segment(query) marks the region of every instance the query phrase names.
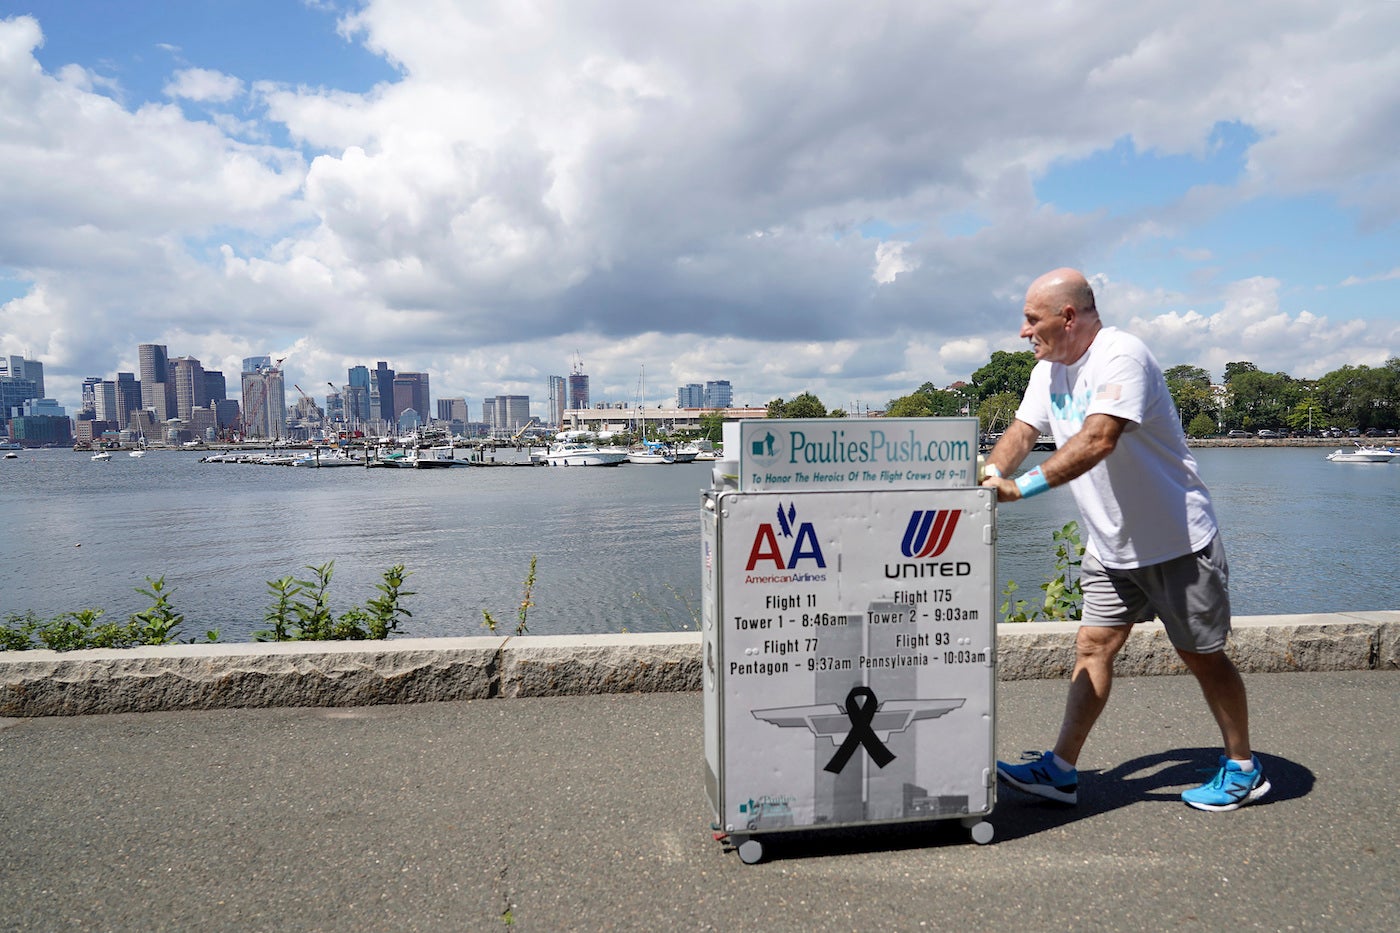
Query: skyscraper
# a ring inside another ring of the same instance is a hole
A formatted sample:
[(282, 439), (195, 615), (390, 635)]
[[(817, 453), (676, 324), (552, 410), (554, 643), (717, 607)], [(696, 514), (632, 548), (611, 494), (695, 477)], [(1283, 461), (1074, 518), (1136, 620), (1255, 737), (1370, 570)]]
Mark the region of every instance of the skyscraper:
[(705, 385), (703, 407), (715, 409), (719, 409), (732, 407), (732, 401), (733, 395), (730, 380), (716, 380), (714, 381), (707, 381)]
[(568, 400), (567, 409), (581, 409), (590, 407), (589, 382), (589, 376), (581, 372), (575, 371), (568, 378)]
[(393, 425), (396, 419), (396, 414), (394, 410), (394, 386), (395, 372), (383, 361), (379, 361), (376, 366), (374, 377), (374, 388), (379, 398), (379, 408), (378, 415), (386, 424)]
[(166, 345), (140, 344), (138, 349), (142, 407), (154, 410), (156, 422), (162, 422), (175, 417), (177, 408), (174, 387), (170, 382), (170, 369)]
[(502, 396), (485, 399), (483, 403), (483, 418), (490, 426), (492, 435), (498, 437), (512, 436), (530, 421), (529, 411), (530, 401), (529, 396)]
[(96, 403), (95, 395), (96, 389), (103, 381), (100, 377), (87, 377), (83, 381), (81, 389), (81, 416), (91, 416), (95, 417)]
[(204, 397), (198, 404), (213, 408), (219, 402), (227, 399), (226, 379), (221, 371), (204, 370)]
[(176, 401), (175, 417), (189, 421), (194, 407), (203, 407), (207, 401), (204, 371), (200, 360), (186, 356), (170, 360)]
[(688, 384), (677, 388), (677, 407), (682, 409), (689, 408), (699, 408), (704, 407), (704, 388), (699, 384)]
[[(245, 437), (254, 438), (277, 439), (285, 436), (286, 406), (283, 376), (280, 370), (269, 365), (259, 366), (256, 370), (242, 373), (243, 416), (243, 431)], [(251, 358), (255, 362), (260, 358)]]
[(33, 398), (43, 398), (45, 393), (43, 366), (42, 362), (27, 359), (20, 355), (0, 356), (0, 378), (8, 378), (14, 380), (24, 379), (31, 380), (34, 384), (34, 390), (38, 393)]
[(446, 422), (459, 421), (465, 423), (468, 419), (468, 407), (465, 399), (459, 398), (438, 398), (437, 403), (437, 420)]
[(4, 366), (0, 373), (0, 420), (16, 416), (26, 400), (42, 398), (43, 383), (42, 365), (33, 361), (28, 361), (17, 355), (0, 357), (0, 366)]
[(562, 425), (564, 418), (564, 413), (568, 406), (568, 389), (567, 382), (564, 377), (551, 374), (548, 378), (548, 405), (546, 419), (548, 424), (556, 427)]
[(129, 426), (132, 413), (140, 411), (142, 407), (142, 396), (140, 383), (136, 378), (135, 374), (128, 372), (118, 372), (115, 383), (116, 401), (116, 417), (119, 430)]

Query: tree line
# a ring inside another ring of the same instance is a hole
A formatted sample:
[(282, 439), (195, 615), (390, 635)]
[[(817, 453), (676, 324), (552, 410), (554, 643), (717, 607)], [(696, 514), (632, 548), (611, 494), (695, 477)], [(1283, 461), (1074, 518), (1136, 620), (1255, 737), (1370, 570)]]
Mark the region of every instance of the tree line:
[[(1294, 433), (1315, 433), (1333, 428), (1379, 431), (1388, 434), (1400, 433), (1400, 358), (1392, 357), (1379, 367), (1346, 365), (1317, 379), (1296, 379), (1283, 372), (1270, 373), (1245, 360), (1226, 364), (1223, 384), (1212, 385), (1210, 373), (1199, 367), (1177, 364), (1163, 373), (1187, 436), (1205, 437), (1233, 430), (1257, 431), (1266, 429)], [(928, 381), (908, 395), (889, 400), (884, 413), (886, 417), (915, 417), (977, 415), (982, 433), (993, 433), (1005, 428), (1014, 416), (1035, 364), (1033, 351), (998, 351), (968, 379), (940, 389)], [(769, 418), (847, 417), (845, 410), (830, 410), (813, 394), (805, 391), (791, 400), (775, 399), (767, 404)]]

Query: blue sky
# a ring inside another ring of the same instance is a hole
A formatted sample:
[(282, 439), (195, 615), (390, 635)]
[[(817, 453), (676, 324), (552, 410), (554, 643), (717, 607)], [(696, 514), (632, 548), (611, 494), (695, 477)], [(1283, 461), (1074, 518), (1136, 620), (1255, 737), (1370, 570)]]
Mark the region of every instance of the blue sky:
[(1305, 1), (1060, 3), (1036, 19), (1011, 1), (715, 3), (699, 7), (581, 0), (441, 0), (431, 3), (194, 0), (177, 4), (45, 0), (0, 14), (0, 220), (0, 351), (42, 359), (51, 393), (72, 407), (82, 378), (134, 369), (137, 343), (155, 342), (230, 371), (246, 355), (286, 357), (290, 381), (322, 387), (359, 362), (430, 372), (435, 396), (532, 395), (540, 409), (548, 381), (582, 354), (598, 400), (632, 401), (645, 365), (650, 402), (674, 398), (674, 385), (729, 378), (741, 403), (813, 391), (832, 407), (880, 406), (924, 383), (963, 380), (996, 349), (1016, 349), (1021, 297), (1029, 280), (1058, 264), (1082, 267), (1095, 283), (1106, 319), (1145, 337), (1164, 365), (1199, 364), (1219, 379), (1228, 360), (1311, 378), (1345, 364), (1379, 365), (1400, 350), (1400, 3), (1377, 0), (1337, 9)]

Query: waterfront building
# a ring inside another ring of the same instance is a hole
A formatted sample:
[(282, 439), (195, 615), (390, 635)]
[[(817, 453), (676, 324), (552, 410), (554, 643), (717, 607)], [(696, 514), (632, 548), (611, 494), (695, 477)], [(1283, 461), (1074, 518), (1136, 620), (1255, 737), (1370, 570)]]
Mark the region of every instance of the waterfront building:
[(186, 356), (176, 358), (170, 361), (173, 386), (176, 402), (174, 416), (182, 420), (189, 421), (194, 408), (204, 405), (207, 400), (204, 371), (200, 360)]
[(198, 404), (204, 407), (213, 408), (216, 402), (227, 400), (226, 380), (222, 371), (204, 370), (204, 387), (203, 397), (199, 400)]
[(383, 360), (376, 363), (373, 386), (379, 400), (377, 412), (377, 417), (387, 424), (393, 424), (396, 417), (394, 406), (394, 384), (395, 374)]
[(6, 355), (0, 357), (0, 380), (6, 379), (29, 380), (33, 382), (36, 393), (33, 398), (42, 398), (45, 393), (43, 367), (41, 362), (27, 359), (21, 355)]
[(130, 421), (132, 414), (142, 409), (140, 384), (135, 375), (129, 372), (118, 372), (115, 383), (116, 403), (116, 422), (119, 429), (126, 427)]
[(196, 439), (204, 441), (209, 441), (217, 438), (218, 430), (216, 410), (201, 406), (193, 409), (189, 420), (190, 428)]
[(72, 425), (63, 408), (53, 399), (36, 398), (23, 401), (17, 409), (18, 414), (8, 421), (10, 439), (28, 448), (49, 445), (72, 445)]
[(95, 417), (96, 405), (96, 387), (104, 381), (99, 377), (88, 377), (83, 380), (81, 388), (81, 411), (80, 416), (85, 415), (90, 418)]
[(733, 406), (733, 393), (731, 383), (727, 380), (706, 381), (702, 407), (713, 409), (726, 409)]
[(285, 387), (282, 373), (278, 368), (267, 366), (242, 374), (243, 411), (244, 415), (243, 433), (246, 438), (278, 439), (286, 436), (286, 410)]
[(149, 344), (139, 344), (138, 349), (139, 377), (141, 389), (141, 407), (153, 410), (157, 421), (166, 421), (176, 415), (177, 406), (167, 347), (163, 345)]
[(79, 419), (73, 422), (72, 439), (75, 444), (91, 445), (105, 433), (117, 430), (116, 425), (111, 422), (92, 419)]
[(688, 384), (677, 388), (677, 408), (697, 408), (704, 407), (704, 388), (699, 384)]
[(343, 426), (346, 421), (345, 415), (344, 394), (333, 390), (325, 395), (325, 420), (334, 424)]
[(220, 430), (228, 428), (234, 425), (238, 422), (240, 414), (240, 408), (237, 400), (223, 399), (213, 403), (217, 425)]
[(21, 414), (20, 409), (26, 400), (43, 398), (43, 377), (42, 364), (35, 361), (29, 361), (18, 355), (0, 356), (0, 419), (7, 419)]
[(348, 369), (348, 380), (344, 394), (346, 422), (353, 427), (360, 428), (371, 419), (371, 404), (377, 402), (377, 397), (372, 397), (370, 371), (366, 366), (358, 365)]
[(564, 411), (568, 409), (568, 387), (567, 382), (563, 376), (552, 375), (548, 377), (548, 397), (546, 416), (545, 420), (548, 425), (555, 427), (562, 423)]
[(351, 383), (343, 387), (343, 403), (344, 420), (351, 429), (362, 430), (371, 417), (372, 402), (369, 386)]
[(504, 395), (483, 400), (483, 420), (489, 423), (492, 437), (512, 437), (530, 422), (529, 406), (530, 402), (529, 396)]
[(117, 387), (116, 382), (103, 380), (92, 387), (95, 419), (99, 421), (120, 425), (121, 421), (118, 414)]
[(393, 414), (396, 422), (408, 408), (418, 414), (420, 420), (430, 411), (429, 400), (429, 375), (425, 372), (400, 372), (393, 378)]
[[(767, 418), (767, 408), (729, 408), (723, 409), (667, 408), (646, 409), (645, 416), (647, 426), (660, 425), (669, 430), (698, 430), (701, 426), (700, 419), (707, 415), (716, 414), (726, 421)], [(564, 430), (576, 430), (622, 432), (636, 429), (640, 412), (636, 406), (621, 405), (614, 407), (601, 406), (588, 409), (572, 409), (565, 412)]]
[(468, 419), (468, 407), (465, 398), (439, 398), (437, 402), (437, 420), (450, 422), (459, 421), (465, 423)]
[(589, 376), (576, 369), (568, 378), (568, 408), (589, 408), (590, 402)]

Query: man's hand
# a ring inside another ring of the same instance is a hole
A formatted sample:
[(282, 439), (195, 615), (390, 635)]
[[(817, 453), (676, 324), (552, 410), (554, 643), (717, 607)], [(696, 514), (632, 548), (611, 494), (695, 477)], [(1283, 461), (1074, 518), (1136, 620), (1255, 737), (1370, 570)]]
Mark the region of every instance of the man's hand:
[(997, 501), (1000, 503), (1014, 501), (1022, 498), (1020, 491), (1013, 481), (1002, 477), (989, 476), (980, 484), (985, 487), (997, 489)]

